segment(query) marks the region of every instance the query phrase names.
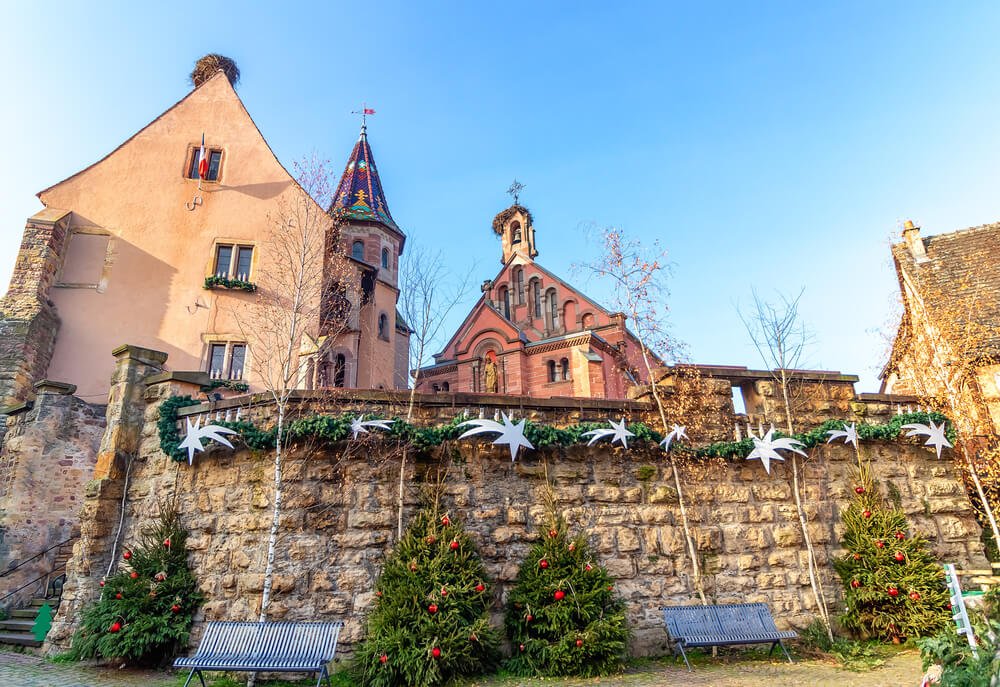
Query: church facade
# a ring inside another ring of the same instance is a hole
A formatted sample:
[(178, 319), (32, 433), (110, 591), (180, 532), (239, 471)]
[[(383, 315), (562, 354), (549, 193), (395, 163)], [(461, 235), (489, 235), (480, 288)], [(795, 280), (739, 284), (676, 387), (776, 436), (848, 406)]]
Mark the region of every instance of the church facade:
[(435, 363), (416, 371), (417, 391), (495, 393), (541, 397), (576, 397), (625, 399), (631, 386), (645, 382), (647, 377), (638, 342), (626, 327), (625, 314), (611, 312), (536, 262), (538, 253), (532, 214), (524, 207), (516, 203), (495, 216), (492, 227), (502, 243), (501, 272), (483, 284), (483, 294), (439, 354), (434, 355)]
[[(284, 204), (315, 203), (273, 154), (223, 70), (197, 83), (191, 92), (100, 161), (37, 194), (45, 208), (28, 219), (9, 289), (0, 303), (0, 406), (31, 399), (36, 382), (46, 379), (75, 385), (77, 395), (92, 402), (105, 403), (114, 366), (113, 350), (125, 343), (168, 353), (170, 370), (201, 370), (213, 379), (259, 391), (262, 368), (233, 313), (259, 296), (255, 284), (274, 253), (274, 219)], [(394, 389), (407, 385), (408, 331), (396, 317), (398, 266), (406, 238), (390, 215), (366, 135), (362, 129), (330, 207), (315, 208), (348, 253), (359, 285), (349, 324), (328, 337), (320, 317), (310, 322), (295, 364), (302, 363), (296, 382), (301, 387), (338, 386)]]

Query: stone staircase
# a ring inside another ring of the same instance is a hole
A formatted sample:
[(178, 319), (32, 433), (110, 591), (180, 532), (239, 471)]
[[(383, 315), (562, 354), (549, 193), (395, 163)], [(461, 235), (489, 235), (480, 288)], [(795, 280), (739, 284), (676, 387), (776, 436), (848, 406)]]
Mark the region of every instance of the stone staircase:
[(28, 647), (40, 647), (43, 642), (36, 640), (33, 631), (35, 621), (42, 606), (47, 603), (50, 607), (54, 616), (60, 602), (58, 597), (48, 599), (35, 598), (25, 607), (13, 610), (9, 619), (0, 621), (0, 644), (12, 645)]

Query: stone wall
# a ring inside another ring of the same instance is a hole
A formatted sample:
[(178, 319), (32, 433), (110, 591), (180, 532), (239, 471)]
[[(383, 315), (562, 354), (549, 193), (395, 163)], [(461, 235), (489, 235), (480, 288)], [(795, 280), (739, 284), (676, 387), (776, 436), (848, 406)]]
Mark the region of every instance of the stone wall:
[[(76, 535), (79, 529), (78, 512), (84, 500), (84, 485), (92, 476), (99, 443), (104, 432), (104, 407), (89, 404), (71, 395), (73, 386), (46, 382), (34, 385), (37, 395), (34, 403), (7, 417), (7, 433), (0, 451), (0, 569), (6, 569), (9, 564), (22, 561)], [(49, 571), (58, 552), (52, 551), (0, 580), (0, 597)], [(16, 604), (34, 592), (34, 587), (28, 587), (22, 594), (4, 601), (3, 606)]]
[[(625, 451), (602, 445), (530, 452), (512, 464), (504, 447), (462, 441), (459, 460), (449, 467), (443, 503), (466, 524), (500, 590), (496, 607), (498, 623), (502, 596), (515, 579), (519, 564), (546, 519), (542, 500), (546, 474), (554, 487), (557, 506), (573, 527), (587, 531), (627, 602), (635, 655), (661, 653), (667, 648), (658, 607), (695, 602), (672, 474), (661, 452), (650, 448)], [(347, 651), (359, 638), (381, 560), (394, 543), (399, 456), (388, 445), (345, 442), (330, 450), (292, 450), (285, 467), (284, 507), (271, 618), (311, 620), (339, 618), (347, 622), (342, 638)], [(258, 611), (273, 497), (271, 456), (267, 452), (233, 451), (218, 447), (198, 455), (193, 466), (168, 460), (160, 450), (156, 424), (159, 404), (168, 396), (192, 391), (176, 374), (157, 375), (146, 391), (145, 419), (128, 482), (123, 544), (132, 542), (166, 499), (175, 502), (189, 531), (190, 562), (208, 599), (196, 621), (195, 640), (208, 619), (252, 619)], [(769, 477), (757, 461), (714, 462), (683, 470), (682, 477), (708, 594), (715, 601), (767, 601), (781, 626), (805, 627), (815, 617), (801, 537), (785, 464), (775, 464)], [(884, 492), (897, 494), (913, 528), (928, 537), (940, 560), (975, 567), (984, 567), (977, 524), (953, 464), (914, 444), (874, 443), (864, 445)], [(64, 601), (50, 637), (50, 649), (67, 646), (80, 606), (97, 595), (110, 558), (125, 481), (111, 475), (94, 483), (87, 494), (82, 537), (71, 565)], [(828, 562), (839, 551), (839, 513), (853, 495), (855, 456), (849, 447), (830, 445), (816, 448), (803, 471), (804, 496), (827, 596), (839, 600), (840, 586)], [(538, 416), (559, 424), (556, 402), (503, 397), (442, 394), (428, 399), (417, 415), (425, 421), (444, 422), (466, 410), (487, 415), (517, 407), (517, 417)], [(366, 392), (343, 398), (302, 394), (297, 402), (311, 408), (385, 410), (402, 402), (405, 394)], [(429, 459), (408, 463), (405, 509), (409, 515), (418, 507), (421, 493), (444, 466)], [(188, 413), (264, 418), (272, 411), (263, 404), (248, 409), (246, 398), (192, 407)], [(610, 411), (601, 402), (589, 401), (561, 409), (563, 425)], [(649, 413), (648, 405), (634, 404), (632, 411)]]

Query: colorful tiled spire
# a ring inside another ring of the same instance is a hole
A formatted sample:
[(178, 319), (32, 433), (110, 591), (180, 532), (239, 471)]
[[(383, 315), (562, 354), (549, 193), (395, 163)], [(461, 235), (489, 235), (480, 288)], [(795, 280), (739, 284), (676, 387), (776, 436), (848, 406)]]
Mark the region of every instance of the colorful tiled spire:
[(330, 213), (345, 219), (362, 220), (379, 222), (396, 231), (400, 231), (390, 214), (366, 134), (366, 126), (363, 124), (359, 138), (350, 156), (330, 209)]

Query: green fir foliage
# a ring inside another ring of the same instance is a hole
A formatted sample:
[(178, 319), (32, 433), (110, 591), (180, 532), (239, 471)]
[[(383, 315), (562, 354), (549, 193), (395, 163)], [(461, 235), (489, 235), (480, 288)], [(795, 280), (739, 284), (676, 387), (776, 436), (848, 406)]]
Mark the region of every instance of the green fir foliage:
[(404, 535), (387, 558), (375, 586), (375, 605), (366, 620), (365, 638), (355, 654), (354, 669), (362, 685), (375, 687), (440, 685), (458, 677), (488, 672), (496, 666), (499, 658), (499, 634), (489, 625), (490, 609), (493, 604), (493, 589), (477, 551), (461, 525), (429, 506), (414, 517)]
[(158, 520), (144, 530), (137, 545), (122, 552), (122, 564), (116, 573), (106, 579), (99, 599), (84, 609), (79, 629), (73, 639), (70, 655), (77, 660), (99, 658), (123, 660), (133, 663), (148, 664), (162, 663), (186, 647), (193, 616), (204, 599), (187, 564), (186, 535), (174, 510), (164, 507)]
[(994, 687), (1000, 684), (1000, 588), (994, 588), (983, 597), (979, 605), (967, 609), (970, 621), (978, 641), (977, 656), (973, 654), (967, 639), (964, 635), (957, 635), (955, 624), (949, 623), (945, 630), (934, 636), (918, 641), (924, 669), (937, 664), (942, 670), (940, 685), (944, 687)]
[(554, 521), (532, 548), (519, 571), (515, 587), (510, 592), (506, 608), (505, 624), (508, 636), (512, 643), (512, 656), (506, 666), (512, 674), (524, 676), (593, 676), (619, 672), (624, 668), (629, 631), (626, 624), (624, 603), (615, 593), (612, 579), (599, 563), (582, 533), (570, 538), (562, 521)]
[(933, 634), (941, 629), (948, 620), (948, 593), (941, 564), (934, 557), (924, 539), (910, 531), (905, 514), (882, 498), (867, 467), (859, 471), (853, 500), (841, 515), (844, 528), (842, 544), (847, 553), (834, 560), (834, 566), (845, 586), (846, 611), (841, 620), (845, 628), (860, 637), (896, 641)]

